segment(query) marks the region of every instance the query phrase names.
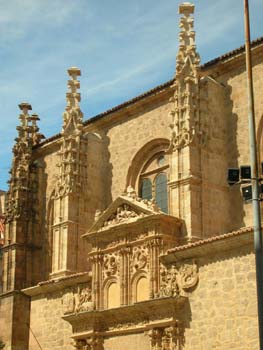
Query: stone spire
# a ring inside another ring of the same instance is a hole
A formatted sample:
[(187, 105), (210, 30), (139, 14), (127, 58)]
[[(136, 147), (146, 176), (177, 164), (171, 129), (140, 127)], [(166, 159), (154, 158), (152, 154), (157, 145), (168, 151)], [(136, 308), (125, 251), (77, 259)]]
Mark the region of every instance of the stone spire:
[(172, 129), (171, 136), (170, 151), (182, 148), (189, 145), (193, 142), (199, 144), (203, 142), (203, 135), (200, 129), (199, 96), (199, 74), (200, 57), (196, 50), (195, 41), (195, 33), (193, 30), (194, 18), (191, 16), (194, 12), (194, 5), (189, 3), (184, 3), (179, 6), (179, 12), (182, 16), (180, 20), (179, 47), (178, 53), (176, 59), (175, 92), (173, 98), (171, 98), (172, 107), (170, 113), (169, 113), (172, 118), (171, 131)]
[(70, 78), (68, 81), (68, 91), (66, 95), (67, 105), (63, 114), (63, 121), (62, 134), (71, 134), (69, 133), (79, 134), (82, 128), (83, 116), (79, 106), (79, 103), (81, 99), (81, 96), (78, 90), (80, 87), (80, 83), (76, 78), (81, 75), (80, 69), (75, 67), (68, 68), (68, 73)]
[[(169, 116), (170, 120), (171, 136), (169, 149), (171, 166), (170, 167), (170, 180), (169, 184), (171, 201), (174, 205), (172, 210), (172, 214), (185, 220), (185, 234), (190, 241), (194, 236), (201, 237), (202, 233), (202, 226), (201, 199), (202, 187), (201, 159), (202, 149), (205, 145), (206, 139), (206, 121), (203, 114), (201, 119), (200, 96), (200, 58), (196, 50), (193, 14), (194, 12), (194, 5), (190, 3), (184, 3), (179, 6), (180, 22), (179, 47), (176, 59), (176, 68), (174, 88), (174, 96), (170, 99), (171, 105)], [(187, 208), (191, 208), (191, 212), (187, 211)]]
[(86, 194), (87, 190), (86, 186), (87, 180), (87, 139), (83, 131), (83, 116), (79, 104), (81, 97), (78, 91), (80, 87), (80, 83), (76, 78), (81, 75), (80, 69), (73, 67), (67, 70), (69, 75), (68, 86), (68, 91), (66, 95), (67, 105), (63, 114), (63, 121), (61, 143), (60, 149), (57, 153), (59, 159), (58, 164), (58, 172), (54, 190), (52, 197), (53, 202), (54, 214), (52, 221), (52, 265), (51, 278), (74, 273), (79, 269), (79, 260), (82, 255), (78, 255), (81, 248), (72, 249), (72, 247), (81, 247), (80, 238), (83, 232), (81, 225), (86, 215), (79, 215), (80, 208), (84, 208), (84, 202), (87, 202)]
[[(10, 172), (9, 189), (6, 196), (5, 227), (5, 247), (4, 256), (7, 262), (11, 255), (14, 256), (12, 264), (7, 263), (6, 268), (6, 274), (3, 279), (3, 291), (18, 289), (31, 285), (37, 281), (35, 280), (40, 272), (38, 269), (39, 265), (30, 266), (26, 265), (26, 261), (32, 261), (34, 248), (40, 242), (36, 242), (36, 232), (38, 232), (38, 174), (39, 170), (37, 164), (33, 158), (33, 146), (37, 145), (44, 136), (38, 132), (39, 130), (37, 123), (39, 119), (36, 114), (28, 114), (32, 109), (31, 104), (23, 102), (19, 106), (21, 112), (19, 116), (20, 124), (17, 128), (18, 133), (13, 150), (12, 166)], [(18, 242), (18, 246), (13, 247)]]
[(68, 69), (68, 73), (70, 78), (68, 81), (68, 91), (66, 95), (67, 105), (63, 114), (62, 139), (61, 147), (58, 153), (60, 160), (58, 164), (59, 169), (59, 173), (55, 191), (55, 195), (56, 197), (67, 194), (71, 192), (79, 192), (80, 188), (80, 178), (82, 174), (82, 168), (80, 160), (81, 139), (83, 128), (83, 115), (80, 108), (79, 103), (81, 99), (80, 93), (77, 91), (80, 87), (80, 83), (76, 78), (81, 75), (80, 68), (73, 67)]
[(194, 23), (194, 18), (191, 16), (194, 12), (194, 4), (188, 3), (184, 3), (179, 6), (179, 14), (183, 15), (180, 19), (180, 23), (179, 25), (180, 29), (179, 38), (179, 48), (178, 53), (176, 59), (176, 76), (180, 75), (185, 64), (188, 59), (193, 67), (198, 70), (200, 62), (200, 57), (196, 50), (195, 39), (195, 31), (193, 31)]
[(19, 116), (20, 121), (20, 125), (16, 128), (18, 132), (18, 136), (15, 140), (16, 142), (13, 148), (13, 156), (12, 167), (10, 171), (9, 190), (7, 194), (7, 200), (6, 217), (7, 221), (11, 221), (16, 218), (21, 216), (22, 212), (23, 211), (27, 210), (25, 204), (26, 198), (25, 191), (30, 191), (30, 170), (32, 158), (32, 147), (38, 144), (44, 137), (43, 135), (38, 132), (39, 130), (37, 123), (39, 119), (36, 114), (29, 115), (29, 111), (33, 110), (29, 103), (24, 102), (18, 105), (22, 112)]

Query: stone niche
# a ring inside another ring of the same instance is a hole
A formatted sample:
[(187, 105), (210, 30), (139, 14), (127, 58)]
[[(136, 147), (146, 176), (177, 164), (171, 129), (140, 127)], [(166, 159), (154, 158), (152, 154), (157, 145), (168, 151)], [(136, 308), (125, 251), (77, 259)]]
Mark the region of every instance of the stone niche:
[(92, 277), (91, 290), (83, 292), (83, 299), (87, 302), (64, 315), (64, 319), (72, 324), (73, 332), (73, 338), (77, 349), (85, 350), (92, 349), (100, 350), (104, 348), (104, 340), (128, 334), (143, 334), (148, 336), (148, 344), (153, 349), (173, 349), (183, 340), (183, 324), (179, 319), (179, 315), (185, 307), (189, 290), (197, 283), (198, 278), (196, 265), (192, 262), (180, 266), (174, 265), (166, 266), (161, 264), (160, 257), (170, 248), (179, 244), (183, 240), (181, 231), (182, 221), (174, 217), (162, 213), (153, 202), (138, 198), (131, 188), (127, 193), (119, 197), (102, 213), (97, 212), (93, 226), (83, 237), (92, 245), (92, 249), (88, 255), (92, 268)]

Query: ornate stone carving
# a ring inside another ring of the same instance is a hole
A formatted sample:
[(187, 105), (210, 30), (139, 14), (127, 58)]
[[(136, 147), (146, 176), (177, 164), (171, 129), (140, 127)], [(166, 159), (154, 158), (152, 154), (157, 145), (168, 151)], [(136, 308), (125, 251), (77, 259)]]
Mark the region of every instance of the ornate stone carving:
[(148, 258), (147, 260), (148, 253), (148, 249), (144, 246), (134, 247), (132, 254), (132, 264), (133, 272), (135, 272), (138, 270), (145, 269), (147, 264)]
[(184, 3), (179, 6), (179, 14), (184, 15), (180, 18), (180, 22), (179, 27), (180, 27), (179, 38), (179, 48), (178, 53), (176, 59), (176, 75), (180, 74), (184, 68), (187, 59), (189, 59), (194, 68), (199, 69), (200, 61), (200, 57), (196, 50), (195, 39), (195, 32), (193, 31), (194, 23), (194, 18), (190, 16), (194, 13), (194, 8), (195, 8), (194, 4), (188, 3)]
[(84, 339), (77, 339), (73, 341), (75, 342), (74, 343), (73, 345), (76, 349), (77, 350), (89, 350), (91, 349), (89, 345), (88, 345), (86, 340)]
[(134, 211), (128, 204), (123, 204), (122, 206), (118, 207), (116, 212), (110, 216), (110, 218), (106, 221), (105, 221), (103, 226), (106, 227), (107, 227), (119, 224), (124, 222), (129, 221), (132, 219), (144, 216), (143, 213), (139, 214)]
[(186, 262), (186, 263), (180, 266), (172, 265), (168, 268), (162, 266), (160, 276), (161, 274), (160, 297), (175, 297), (180, 295), (188, 291), (192, 288), (196, 286), (198, 282), (198, 271), (197, 266), (194, 262), (190, 263)]
[(17, 219), (21, 217), (26, 217), (29, 212), (31, 216), (35, 213), (34, 204), (36, 199), (34, 193), (36, 193), (37, 184), (37, 180), (35, 175), (36, 171), (36, 165), (32, 160), (32, 147), (40, 142), (44, 136), (38, 132), (39, 130), (37, 123), (39, 119), (36, 114), (29, 115), (29, 111), (33, 109), (29, 103), (21, 103), (19, 106), (22, 112), (19, 116), (20, 121), (20, 125), (17, 126), (18, 136), (15, 140), (16, 142), (13, 148), (13, 154), (12, 167), (10, 171), (9, 189), (6, 198), (6, 208), (5, 217), (7, 222)]
[(182, 323), (178, 321), (175, 322), (175, 323), (168, 327), (162, 327), (154, 328), (147, 332), (147, 333), (150, 338), (151, 350), (180, 350), (184, 344), (184, 328)]
[(90, 350), (103, 350), (103, 337), (97, 334), (92, 335), (87, 341), (87, 344), (90, 346)]
[(194, 5), (189, 3), (185, 3), (179, 6), (179, 13), (183, 15), (180, 21), (180, 26), (181, 30), (179, 36), (180, 43), (176, 61), (176, 74), (174, 88), (175, 89), (174, 96), (170, 101), (173, 104), (169, 114), (172, 118), (171, 129), (171, 140), (169, 148), (169, 151), (180, 149), (193, 143), (202, 146), (206, 141), (206, 126), (204, 122), (200, 120), (199, 95), (199, 73), (200, 57), (196, 51), (195, 40), (195, 33), (193, 30), (194, 19), (190, 16), (194, 11)]
[(174, 297), (179, 295), (179, 287), (177, 281), (177, 275), (178, 271), (173, 264), (169, 269), (167, 269), (162, 266), (160, 275), (161, 275), (160, 295), (162, 297)]
[(149, 331), (148, 330), (148, 334), (150, 338), (151, 350), (162, 350), (162, 343), (163, 329), (161, 328), (154, 328)]
[(138, 202), (142, 204), (148, 209), (149, 209), (154, 212), (158, 213), (161, 212), (159, 208), (154, 200), (148, 200), (138, 197), (136, 192), (133, 188), (132, 186), (128, 186), (126, 190), (122, 195), (124, 197), (126, 197), (135, 202)]
[(117, 271), (118, 267), (118, 258), (116, 254), (108, 254), (104, 256), (103, 262), (103, 266), (105, 277), (107, 277), (115, 275)]
[(198, 272), (197, 265), (194, 263), (186, 263), (180, 267), (178, 275), (177, 274), (179, 288), (184, 290), (188, 290), (196, 286), (196, 285), (198, 281)]
[(70, 293), (65, 294), (63, 298), (63, 310), (64, 314), (75, 313), (86, 311), (92, 311), (94, 308), (94, 304), (92, 300), (92, 292), (90, 287), (87, 287), (80, 290), (80, 288), (76, 294)]
[(94, 309), (94, 304), (92, 300), (92, 295), (91, 288), (88, 287), (83, 289), (75, 295), (75, 307), (74, 311), (77, 313), (83, 311), (90, 311)]
[(79, 69), (75, 67), (68, 69), (69, 78), (68, 83), (69, 92), (66, 94), (67, 104), (65, 111), (63, 114), (62, 141), (61, 147), (58, 153), (60, 160), (58, 164), (59, 172), (57, 176), (57, 180), (54, 194), (55, 198), (67, 195), (72, 192), (80, 192), (82, 187), (85, 182), (86, 174), (86, 161), (84, 149), (85, 145), (83, 133), (83, 115), (80, 109), (79, 103), (81, 98), (80, 93), (76, 91), (81, 86), (77, 78), (81, 73)]

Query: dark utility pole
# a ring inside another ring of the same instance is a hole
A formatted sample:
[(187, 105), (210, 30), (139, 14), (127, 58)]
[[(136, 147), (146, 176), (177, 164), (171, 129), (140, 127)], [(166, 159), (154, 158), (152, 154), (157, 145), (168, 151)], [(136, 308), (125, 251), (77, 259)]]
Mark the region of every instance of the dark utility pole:
[(259, 185), (260, 186), (258, 175), (258, 167), (257, 150), (255, 126), (254, 98), (253, 91), (253, 83), (251, 59), (250, 31), (249, 14), (249, 9), (248, 0), (244, 0), (244, 9), (245, 31), (246, 64), (247, 72), (247, 82), (248, 104), (249, 134), (250, 153), (251, 171), (252, 195), (253, 214), (254, 230), (254, 246), (256, 265), (256, 276), (257, 294), (258, 316), (259, 340), (260, 350), (263, 350), (263, 266), (262, 245), (261, 222)]

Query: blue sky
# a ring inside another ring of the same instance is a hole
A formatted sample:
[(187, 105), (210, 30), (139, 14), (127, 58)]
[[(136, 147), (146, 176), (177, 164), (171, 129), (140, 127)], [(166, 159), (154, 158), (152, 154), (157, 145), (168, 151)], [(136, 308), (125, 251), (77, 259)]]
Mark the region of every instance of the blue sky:
[[(19, 112), (17, 105), (24, 100), (32, 104), (33, 112), (39, 114), (41, 131), (47, 137), (60, 132), (65, 104), (65, 95), (67, 83), (67, 67), (78, 66), (82, 72), (81, 80), (82, 110), (86, 119), (114, 106), (172, 78), (175, 70), (175, 58), (178, 46), (178, 17), (177, 10), (180, 2), (176, 0), (121, 0), (8, 0), (0, 0), (0, 104), (1, 108), (0, 125), (0, 189), (7, 189), (8, 172), (12, 157), (11, 149), (15, 138)], [(203, 63), (244, 44), (243, 15), (243, 0), (201, 0), (192, 2), (196, 5), (195, 24), (197, 47)], [(263, 7), (263, 0), (250, 0), (251, 30), (252, 40), (263, 35), (262, 17)]]

